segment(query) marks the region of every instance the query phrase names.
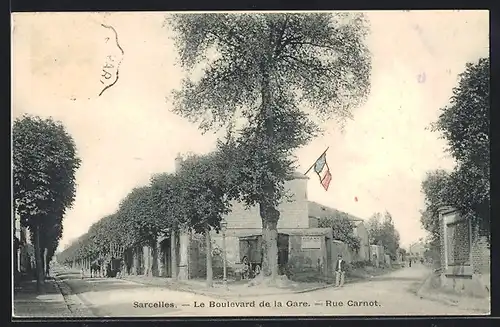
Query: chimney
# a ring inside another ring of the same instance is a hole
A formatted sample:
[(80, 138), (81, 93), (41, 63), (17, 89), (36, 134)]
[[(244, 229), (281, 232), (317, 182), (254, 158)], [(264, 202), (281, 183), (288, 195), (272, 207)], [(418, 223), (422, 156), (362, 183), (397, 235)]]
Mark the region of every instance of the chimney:
[(178, 172), (180, 170), (182, 162), (183, 162), (183, 160), (180, 154), (181, 153), (177, 153), (177, 157), (175, 159), (175, 172)]

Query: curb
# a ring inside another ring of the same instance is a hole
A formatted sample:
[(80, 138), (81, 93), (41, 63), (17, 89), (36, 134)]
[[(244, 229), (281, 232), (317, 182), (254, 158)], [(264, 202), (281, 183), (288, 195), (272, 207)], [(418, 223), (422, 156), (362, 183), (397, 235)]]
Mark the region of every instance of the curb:
[(234, 297), (241, 298), (253, 297), (258, 296), (281, 295), (297, 294), (306, 293), (318, 290), (329, 288), (335, 286), (333, 284), (329, 284), (296, 291), (278, 292), (280, 293), (274, 292), (269, 293), (249, 294), (231, 293), (225, 294), (195, 290), (179, 285), (171, 284), (162, 286), (158, 285), (154, 285), (142, 282), (129, 279), (125, 278), (122, 279), (139, 284), (152, 287), (165, 287), (171, 290), (191, 293), (199, 295), (207, 296), (221, 299), (234, 298)]
[(74, 315), (74, 313), (72, 309), (71, 310), (71, 306), (68, 302), (67, 296), (65, 294), (58, 280), (54, 275), (53, 277), (54, 283), (59, 291), (63, 299), (68, 311), (70, 312), (73, 317)]
[(62, 280), (58, 278), (58, 274), (56, 274), (53, 277), (56, 284), (62, 295), (69, 310), (74, 317), (80, 317), (84, 318), (91, 317), (97, 317), (90, 308), (90, 305), (76, 294), (73, 293), (71, 287), (66, 283)]

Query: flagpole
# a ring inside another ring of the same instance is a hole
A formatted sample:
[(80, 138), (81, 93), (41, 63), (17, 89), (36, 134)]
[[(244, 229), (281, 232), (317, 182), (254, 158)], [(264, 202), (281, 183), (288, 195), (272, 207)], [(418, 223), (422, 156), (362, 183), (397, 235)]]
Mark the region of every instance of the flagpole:
[(319, 158), (325, 154), (329, 148), (328, 146), (327, 148), (317, 159), (309, 168), (304, 175), (308, 175), (307, 174), (314, 166)]

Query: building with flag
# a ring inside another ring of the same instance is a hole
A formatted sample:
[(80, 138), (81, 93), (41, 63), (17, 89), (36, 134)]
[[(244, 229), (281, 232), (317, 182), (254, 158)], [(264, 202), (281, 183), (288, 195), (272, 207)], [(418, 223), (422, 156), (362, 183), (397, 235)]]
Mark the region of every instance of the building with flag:
[[(295, 172), (284, 185), (291, 195), (290, 201), (284, 201), (278, 208), (280, 215), (277, 227), (278, 231), (278, 265), (281, 273), (316, 275), (321, 278), (331, 277), (333, 273), (333, 267), (338, 254), (342, 253), (347, 258), (354, 257), (349, 255), (349, 250), (344, 243), (333, 239), (333, 233), (331, 228), (320, 228), (311, 225), (310, 216), (315, 207), (315, 203), (308, 200), (307, 187), (310, 178), (301, 173)], [(248, 260), (253, 271), (261, 268), (263, 258), (262, 243), (262, 221), (258, 207), (245, 208), (244, 204), (233, 202), (232, 211), (225, 218), (227, 225), (224, 248), (222, 233), (211, 232), (214, 278), (220, 278), (223, 270), (222, 254), (225, 250), (229, 278), (237, 278), (242, 262)], [(145, 250), (140, 252), (149, 257), (153, 253), (158, 253), (158, 269), (152, 274), (164, 277), (171, 277), (173, 270), (178, 271), (178, 279), (202, 278), (206, 276), (206, 243), (205, 236), (193, 232), (181, 231), (174, 234), (175, 243), (168, 237), (158, 240), (158, 251)], [(328, 168), (326, 163), (322, 166), (316, 165), (320, 174)], [(180, 167), (182, 159), (177, 157), (175, 166)], [(329, 182), (323, 177), (323, 185), (328, 188)], [(175, 261), (173, 257), (172, 244), (175, 244)], [(176, 268), (172, 268), (174, 260)]]
[(321, 184), (325, 190), (328, 190), (332, 177), (328, 164), (326, 160), (326, 150), (317, 160), (314, 165), (314, 170), (315, 172), (318, 176)]

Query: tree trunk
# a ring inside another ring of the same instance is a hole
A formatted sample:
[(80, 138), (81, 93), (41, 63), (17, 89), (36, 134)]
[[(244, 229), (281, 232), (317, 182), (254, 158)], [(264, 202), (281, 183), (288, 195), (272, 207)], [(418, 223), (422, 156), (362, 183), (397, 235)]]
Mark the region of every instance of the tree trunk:
[(139, 254), (137, 250), (137, 247), (134, 247), (133, 250), (133, 275), (137, 276), (139, 273)]
[(173, 279), (177, 279), (178, 270), (177, 263), (177, 254), (176, 256), (177, 249), (176, 234), (175, 230), (172, 229), (170, 234), (171, 244), (171, 265), (172, 277)]
[(40, 226), (37, 225), (35, 229), (35, 253), (36, 269), (37, 285), (37, 289), (38, 293), (41, 289), (41, 288), (44, 283), (44, 271), (43, 267), (41, 251), (40, 244)]
[(46, 262), (45, 258), (46, 258), (45, 252), (45, 248), (42, 246), (40, 246), (41, 260), (41, 266), (43, 270), (44, 274), (44, 280), (46, 277), (45, 273), (46, 271)]
[(157, 241), (157, 239), (154, 239), (152, 243), (151, 250), (152, 248), (151, 255), (151, 272), (152, 276), (159, 276), (159, 268), (158, 261), (160, 250), (159, 245)]
[[(277, 223), (279, 219), (279, 211), (271, 205), (267, 203), (259, 203), (260, 215), (262, 219), (263, 262), (262, 273), (265, 277), (270, 277), (270, 282), (273, 283), (276, 281), (278, 274), (278, 257), (277, 234)], [(268, 52), (264, 57), (261, 63), (261, 71), (262, 75), (261, 86), (261, 93), (262, 99), (261, 110), (264, 112), (265, 126), (264, 134), (265, 132), (267, 147), (262, 151), (266, 151), (266, 157), (270, 159), (274, 154), (274, 114), (272, 106), (272, 99), (269, 70), (272, 53)], [(273, 181), (265, 180), (263, 187), (270, 200), (274, 199), (275, 193)], [(268, 170), (274, 163), (268, 160)], [(270, 36), (270, 43), (272, 38), (272, 33)]]
[(261, 211), (260, 209), (263, 227), (262, 233), (263, 259), (262, 273), (267, 277), (271, 277), (271, 281), (275, 281), (278, 275), (278, 249), (277, 240), (278, 234), (277, 229), (277, 225), (279, 217), (279, 211), (272, 207), (267, 206), (260, 204)]
[(157, 273), (158, 277), (165, 277), (165, 267), (164, 256), (165, 258), (164, 252), (162, 248), (162, 244), (161, 242), (157, 240), (157, 244), (156, 245), (157, 249), (156, 256), (156, 261)]
[(50, 269), (50, 260), (48, 254), (48, 249), (46, 248), (44, 248), (43, 255), (44, 267), (45, 277), (49, 277)]
[(205, 231), (206, 251), (206, 281), (207, 287), (212, 287), (213, 285), (213, 278), (212, 257), (212, 249), (211, 244), (210, 227), (207, 227)]

